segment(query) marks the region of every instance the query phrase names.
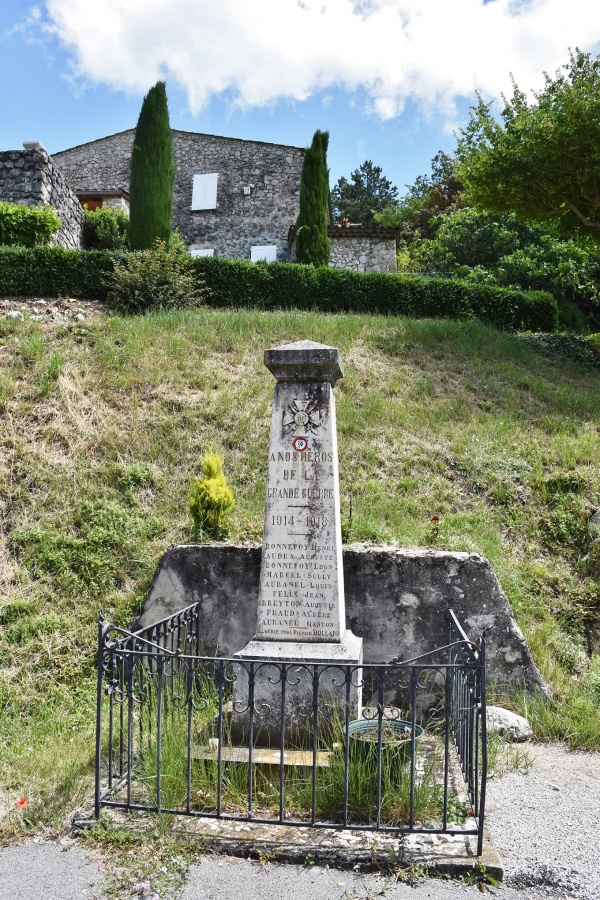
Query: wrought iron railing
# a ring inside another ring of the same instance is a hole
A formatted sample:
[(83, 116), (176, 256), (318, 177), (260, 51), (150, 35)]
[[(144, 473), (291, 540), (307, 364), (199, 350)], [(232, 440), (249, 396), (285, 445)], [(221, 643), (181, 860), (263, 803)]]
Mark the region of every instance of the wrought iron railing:
[[(485, 638), (469, 639), (451, 610), (449, 644), (411, 660), (364, 666), (205, 656), (201, 654), (201, 608), (197, 603), (147, 628), (132, 633), (99, 620), (95, 816), (104, 806), (222, 819), (251, 819), (256, 822), (326, 828), (477, 835), (478, 855), (482, 850), (486, 779)], [(264, 686), (271, 692), (265, 701)]]

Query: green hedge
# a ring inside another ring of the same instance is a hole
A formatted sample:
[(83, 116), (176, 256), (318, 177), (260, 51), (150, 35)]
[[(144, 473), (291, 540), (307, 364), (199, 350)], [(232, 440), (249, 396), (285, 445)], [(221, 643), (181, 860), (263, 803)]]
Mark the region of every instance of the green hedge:
[[(419, 317), (473, 317), (500, 328), (549, 332), (556, 330), (558, 319), (558, 307), (550, 293), (538, 291), (527, 292), (445, 279), (371, 273), (362, 274), (344, 270), (278, 263), (264, 264), (218, 258), (199, 257), (193, 260), (194, 269), (203, 276), (211, 293), (206, 303), (215, 307), (232, 306), (266, 309), (287, 309), (291, 308), (329, 312), (358, 312)], [(112, 259), (121, 254), (107, 251), (84, 252), (45, 247), (32, 249), (0, 247), (0, 295), (75, 296), (84, 299), (107, 299), (103, 274), (112, 269)]]
[(103, 300), (106, 296), (106, 288), (103, 277), (104, 273), (112, 270), (112, 260), (115, 254), (107, 251), (92, 251), (88, 252), (54, 247), (20, 248), (0, 247), (0, 294), (20, 296), (30, 295), (45, 297), (56, 297), (63, 296)]
[(558, 322), (558, 308), (555, 300), (549, 293), (540, 291), (522, 291), (439, 278), (428, 278), (378, 273), (358, 273), (346, 270), (276, 263), (254, 264), (243, 261), (204, 257), (194, 259), (194, 265), (204, 277), (212, 295), (207, 302), (214, 306), (239, 306), (265, 309), (292, 308), (339, 312), (347, 311), (419, 317), (475, 317), (496, 327), (549, 332), (556, 329)]

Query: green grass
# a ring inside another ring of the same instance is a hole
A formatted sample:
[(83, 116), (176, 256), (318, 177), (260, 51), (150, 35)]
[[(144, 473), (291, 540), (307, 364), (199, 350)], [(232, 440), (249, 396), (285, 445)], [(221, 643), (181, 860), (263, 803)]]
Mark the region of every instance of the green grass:
[[(188, 724), (187, 706), (178, 708), (164, 704), (159, 748), (158, 744), (156, 691), (135, 712), (143, 722), (152, 722), (151, 729), (142, 730), (136, 747), (132, 790), (136, 796), (135, 802), (159, 805), (157, 763), (160, 756), (160, 809), (186, 809), (188, 768), (187, 754)], [(215, 720), (218, 713), (218, 697), (215, 685), (204, 678), (195, 688), (195, 708), (189, 724), (192, 748), (190, 768), (190, 804), (193, 811), (214, 813), (217, 808), (218, 764), (214, 745), (209, 752), (209, 738), (215, 737)], [(318, 819), (339, 822), (343, 820), (345, 780), (344, 728), (334, 703), (331, 718), (324, 716), (318, 726), (318, 750), (333, 751), (326, 766), (316, 768), (315, 809)], [(376, 823), (378, 775), (377, 744), (353, 740), (350, 745), (348, 775), (348, 815), (351, 823)], [(407, 825), (410, 817), (410, 744), (383, 744), (381, 770), (381, 818), (386, 825)], [(441, 777), (442, 745), (428, 742), (426, 747), (417, 742), (414, 806), (415, 821), (421, 824), (439, 822), (443, 814), (443, 787)], [(289, 766), (284, 771), (284, 810), (287, 818), (310, 820), (312, 806), (312, 771), (310, 766)], [(280, 765), (257, 762), (252, 768), (253, 813), (263, 817), (278, 817), (280, 797)], [(222, 809), (225, 813), (244, 816), (248, 813), (249, 763), (230, 762), (225, 758), (221, 766)], [(451, 794), (448, 801), (455, 821), (463, 821), (467, 812), (457, 797)], [(226, 716), (224, 724), (223, 741), (225, 756), (233, 744)], [(185, 687), (176, 680), (175, 695), (185, 696)]]
[[(0, 629), (1, 788), (9, 799), (27, 795), (31, 822), (54, 822), (59, 810), (76, 801), (92, 765), (96, 622), (99, 609), (116, 624), (127, 625), (138, 609), (158, 559), (169, 544), (193, 538), (186, 497), (209, 446), (224, 456), (224, 472), (237, 497), (228, 535), (232, 541), (261, 540), (273, 378), (262, 363), (264, 349), (305, 337), (341, 348), (346, 376), (336, 389), (344, 532), (352, 540), (475, 551), (489, 557), (554, 695), (553, 701), (512, 699), (516, 709), (526, 708), (538, 737), (566, 740), (574, 747), (600, 748), (597, 676), (600, 590), (600, 543), (589, 527), (593, 509), (600, 506), (600, 383), (596, 373), (562, 357), (550, 360), (516, 337), (470, 322), (284, 312), (198, 310), (140, 317), (100, 317), (83, 326), (0, 321)], [(438, 534), (431, 525), (434, 514), (440, 517)]]

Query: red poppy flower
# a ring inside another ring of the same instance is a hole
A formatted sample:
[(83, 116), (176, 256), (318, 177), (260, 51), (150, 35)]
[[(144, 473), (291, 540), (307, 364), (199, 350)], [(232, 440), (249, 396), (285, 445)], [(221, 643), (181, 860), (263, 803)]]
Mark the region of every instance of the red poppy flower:
[(28, 801), (26, 797), (22, 797), (15, 801), (15, 806), (19, 809), (24, 809), (28, 806)]
[(432, 519), (433, 522), (438, 522), (440, 521), (440, 517), (436, 515), (437, 516), (433, 516)]

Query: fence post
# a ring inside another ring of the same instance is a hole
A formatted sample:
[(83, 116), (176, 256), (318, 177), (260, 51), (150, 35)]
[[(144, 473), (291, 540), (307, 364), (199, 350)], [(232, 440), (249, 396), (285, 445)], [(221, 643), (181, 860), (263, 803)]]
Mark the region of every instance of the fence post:
[(479, 652), (480, 678), (480, 701), (479, 705), (481, 725), (481, 784), (478, 813), (478, 844), (477, 855), (481, 856), (483, 849), (483, 836), (485, 813), (486, 785), (487, 781), (487, 727), (486, 704), (486, 643), (485, 632), (481, 637), (481, 643)]
[(100, 779), (101, 757), (102, 733), (102, 699), (103, 677), (103, 655), (104, 633), (104, 620), (101, 611), (98, 618), (98, 648), (97, 671), (97, 698), (96, 721), (95, 776), (95, 818), (98, 819), (100, 814)]

